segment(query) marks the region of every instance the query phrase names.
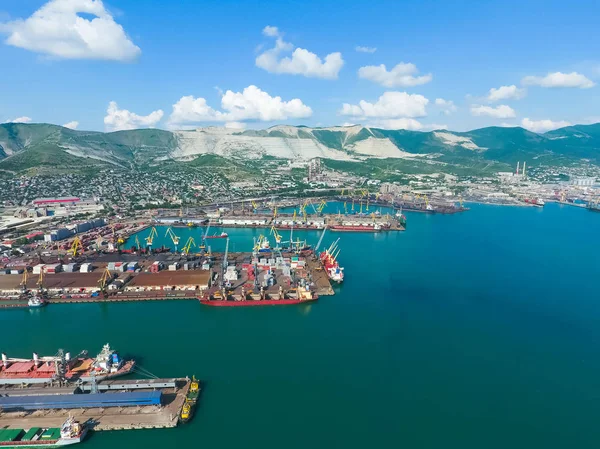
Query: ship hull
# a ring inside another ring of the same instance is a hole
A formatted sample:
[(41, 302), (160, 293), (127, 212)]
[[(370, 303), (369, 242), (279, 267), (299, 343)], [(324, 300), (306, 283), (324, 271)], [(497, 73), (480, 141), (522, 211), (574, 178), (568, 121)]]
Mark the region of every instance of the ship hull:
[(372, 227), (352, 226), (333, 226), (329, 229), (332, 231), (341, 232), (380, 232), (384, 229), (377, 229)]
[(313, 299), (286, 299), (274, 300), (270, 299), (262, 300), (247, 300), (243, 301), (225, 300), (213, 300), (201, 299), (200, 303), (207, 306), (226, 307), (241, 307), (264, 306), (291, 305), (315, 302), (318, 298)]
[[(5, 385), (20, 385), (24, 383), (33, 384), (42, 384), (50, 382), (54, 378), (54, 374), (48, 374), (44, 373), (37, 377), (31, 377), (15, 375), (13, 376), (7, 376), (0, 374), (0, 386)], [(126, 375), (132, 372), (136, 362), (130, 361), (126, 363), (128, 364), (117, 372), (104, 374), (98, 374), (95, 376), (85, 375), (76, 376), (74, 375), (66, 377), (69, 382), (83, 381), (81, 382), (91, 382), (95, 379), (97, 381), (106, 380)]]

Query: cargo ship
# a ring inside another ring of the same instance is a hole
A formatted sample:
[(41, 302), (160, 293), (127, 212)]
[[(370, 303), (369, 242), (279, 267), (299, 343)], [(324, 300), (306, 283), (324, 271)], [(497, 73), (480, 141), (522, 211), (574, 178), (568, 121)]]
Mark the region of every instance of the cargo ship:
[(222, 234), (217, 234), (206, 236), (205, 239), (216, 239), (227, 238), (228, 236), (229, 235), (225, 232), (220, 233)]
[(339, 239), (337, 239), (329, 248), (324, 251), (320, 253), (319, 258), (322, 264), (329, 279), (334, 282), (339, 283), (343, 282), (344, 278), (344, 269), (338, 264), (337, 257), (340, 251), (337, 245), (338, 245)]
[(341, 224), (339, 225), (333, 225), (328, 228), (332, 231), (345, 232), (378, 232), (387, 229), (387, 227), (383, 227), (379, 224), (367, 225), (362, 224), (356, 225), (348, 225)]
[(11, 385), (27, 383), (38, 384), (63, 380), (71, 382), (88, 382), (94, 379), (98, 381), (125, 375), (133, 371), (136, 362), (132, 360), (123, 360), (107, 343), (95, 358), (86, 357), (88, 352), (84, 351), (76, 357), (72, 358), (69, 352), (59, 351), (57, 355), (41, 357), (35, 352), (32, 359), (10, 358), (3, 352), (0, 368), (0, 385)]
[(524, 202), (533, 206), (540, 207), (544, 207), (545, 203), (545, 201), (541, 199), (537, 198), (527, 198), (523, 201), (526, 201)]
[(272, 305), (290, 305), (306, 303), (318, 300), (318, 295), (312, 291), (299, 286), (297, 288), (288, 290), (285, 294), (281, 290), (277, 298), (272, 298), (261, 288), (260, 293), (256, 294), (252, 293), (248, 294), (242, 289), (241, 295), (229, 295), (218, 290), (213, 292), (212, 294), (208, 293), (200, 299), (200, 303), (208, 306), (229, 307), (267, 306)]
[(35, 427), (27, 430), (18, 428), (12, 429), (0, 429), (0, 448), (55, 448), (73, 444), (80, 443), (85, 437), (88, 430), (87, 426), (81, 424), (70, 416), (60, 428), (45, 428)]
[(193, 415), (194, 411), (200, 392), (200, 386), (198, 381), (193, 375), (188, 392), (186, 396), (185, 401), (180, 414), (180, 420), (184, 423), (189, 422)]

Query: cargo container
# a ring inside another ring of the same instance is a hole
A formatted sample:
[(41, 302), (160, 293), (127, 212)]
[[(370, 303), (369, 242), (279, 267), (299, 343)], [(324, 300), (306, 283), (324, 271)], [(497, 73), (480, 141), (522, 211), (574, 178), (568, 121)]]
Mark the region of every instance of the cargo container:
[(45, 264), (38, 264), (33, 267), (32, 272), (34, 274), (40, 274), (42, 270), (45, 266)]
[(48, 274), (53, 274), (58, 273), (62, 271), (62, 264), (50, 264), (45, 266), (45, 272)]
[(81, 264), (81, 266), (79, 270), (79, 272), (86, 273), (91, 272), (93, 267), (92, 266), (90, 263), (83, 263), (85, 264)]
[(162, 263), (163, 262), (155, 261), (150, 267), (150, 272), (155, 273), (156, 273), (162, 270), (164, 267)]
[(66, 272), (70, 273), (79, 271), (79, 269), (80, 265), (77, 263), (70, 263), (66, 265), (63, 265), (63, 271)]
[(23, 274), (24, 270), (22, 269), (12, 269), (11, 271), (10, 269), (10, 274), (16, 275), (21, 274)]
[(168, 270), (171, 271), (175, 271), (179, 269), (180, 268), (180, 264), (178, 263), (173, 263), (168, 266)]

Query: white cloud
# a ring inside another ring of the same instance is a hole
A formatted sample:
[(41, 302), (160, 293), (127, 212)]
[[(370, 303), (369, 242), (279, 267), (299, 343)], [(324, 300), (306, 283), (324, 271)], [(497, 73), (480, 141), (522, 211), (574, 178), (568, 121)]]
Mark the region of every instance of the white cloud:
[(11, 120), (6, 121), (5, 123), (28, 123), (32, 122), (32, 120), (31, 118), (26, 116), (22, 116)]
[(66, 128), (72, 129), (74, 130), (78, 128), (79, 124), (79, 122), (77, 121), (72, 121), (62, 125), (62, 126)]
[(471, 105), (471, 114), (474, 116), (488, 116), (503, 119), (512, 118), (516, 117), (515, 111), (510, 107), (506, 105), (500, 105), (496, 107), (487, 106), (479, 105)]
[(237, 129), (241, 130), (246, 128), (246, 124), (247, 123), (231, 121), (233, 122), (229, 122), (225, 123), (225, 128), (232, 129)]
[(403, 92), (389, 91), (380, 96), (377, 102), (372, 103), (362, 100), (356, 105), (344, 103), (339, 113), (342, 115), (351, 116), (357, 118), (369, 118), (373, 117), (390, 119), (395, 118), (408, 118), (423, 117), (427, 115), (426, 111), (426, 107), (429, 102), (424, 96), (416, 94), (410, 94)]
[(488, 102), (494, 102), (509, 99), (513, 99), (517, 100), (523, 98), (526, 94), (526, 89), (522, 88), (519, 88), (515, 85), (508, 86), (502, 86), (498, 88), (491, 88), (487, 97)]
[[(293, 44), (285, 42), (282, 37), (282, 33), (276, 27), (266, 26), (263, 30), (263, 34), (267, 36), (276, 38), (275, 47), (265, 51), (258, 56), (255, 61), (257, 67), (261, 68), (271, 73), (284, 74), (302, 75), (306, 77), (312, 77), (328, 79), (337, 79), (340, 71), (344, 63), (340, 52), (329, 53), (323, 60), (315, 54), (303, 48), (294, 48)], [(292, 52), (291, 56), (281, 57), (281, 53)]]
[(441, 108), (442, 112), (446, 115), (450, 115), (451, 113), (456, 112), (457, 108), (453, 101), (440, 98), (436, 98), (435, 101), (435, 105)]
[(424, 125), (420, 122), (414, 119), (410, 118), (400, 118), (396, 119), (387, 119), (379, 120), (368, 122), (368, 127), (387, 129), (397, 129), (416, 130), (420, 130), (424, 128)]
[(247, 87), (241, 92), (226, 91), (221, 98), (221, 107), (223, 111), (216, 110), (208, 105), (205, 98), (196, 98), (192, 96), (185, 96), (173, 105), (173, 111), (169, 119), (169, 127), (176, 127), (188, 123), (196, 123), (209, 121), (229, 123), (231, 127), (233, 122), (238, 122), (250, 120), (268, 121), (283, 120), (290, 118), (305, 118), (312, 115), (312, 109), (297, 98), (284, 102), (280, 96), (272, 97), (266, 92), (253, 85)]
[(357, 52), (368, 53), (375, 53), (377, 50), (377, 48), (375, 47), (361, 46), (356, 46), (355, 49)]
[[(0, 24), (0, 32), (9, 33), (6, 43), (13, 46), (40, 53), (66, 59), (97, 59), (123, 61), (131, 61), (138, 57), (142, 51), (127, 36), (122, 26), (115, 22), (113, 17), (105, 8), (101, 0), (51, 0), (36, 11), (27, 19)], [(95, 16), (88, 19), (80, 15), (85, 14)]]
[(521, 122), (521, 125), (525, 128), (536, 133), (540, 133), (563, 127), (570, 126), (571, 124), (570, 122), (562, 120), (560, 121), (553, 121), (548, 119), (542, 120), (532, 120), (528, 118), (524, 118)]
[(549, 73), (544, 77), (536, 76), (527, 76), (522, 79), (522, 84), (527, 85), (534, 85), (549, 88), (561, 87), (572, 88), (579, 88), (586, 89), (595, 86), (594, 82), (585, 76), (576, 72), (567, 73), (557, 72)]
[(120, 109), (115, 101), (111, 101), (107, 109), (107, 114), (104, 119), (105, 128), (109, 131), (129, 130), (141, 128), (154, 127), (162, 118), (165, 113), (161, 110), (157, 110), (145, 116), (141, 116), (127, 110)]
[(428, 74), (421, 76), (415, 76), (418, 72), (417, 68), (414, 64), (401, 62), (389, 71), (384, 64), (377, 66), (364, 66), (359, 69), (358, 74), (360, 78), (367, 79), (386, 87), (410, 87), (425, 84), (432, 80), (432, 75)]
[(280, 34), (278, 28), (274, 26), (265, 26), (265, 27), (262, 32), (263, 32), (264, 35), (270, 37), (279, 37)]

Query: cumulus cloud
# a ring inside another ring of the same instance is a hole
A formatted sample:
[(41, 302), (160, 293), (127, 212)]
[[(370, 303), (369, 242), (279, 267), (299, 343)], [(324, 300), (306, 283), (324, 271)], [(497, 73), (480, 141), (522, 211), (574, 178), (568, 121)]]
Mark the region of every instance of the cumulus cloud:
[(63, 127), (75, 130), (76, 129), (78, 128), (79, 124), (79, 122), (77, 121), (72, 121), (62, 125)]
[(390, 91), (384, 93), (374, 104), (361, 99), (358, 105), (344, 103), (339, 112), (342, 115), (350, 116), (356, 118), (383, 118), (387, 119), (423, 117), (427, 115), (426, 111), (426, 107), (429, 102), (424, 96), (416, 94), (410, 94), (403, 92)]
[[(101, 0), (50, 0), (28, 18), (0, 24), (0, 32), (8, 33), (7, 44), (39, 53), (66, 59), (97, 59), (121, 61), (132, 61), (142, 52), (127, 36), (122, 26), (115, 22), (114, 18), (105, 8)], [(94, 17), (84, 17), (80, 14), (90, 15)]]
[(157, 110), (145, 116), (141, 116), (128, 110), (120, 109), (115, 101), (111, 101), (107, 109), (107, 114), (104, 119), (105, 127), (107, 131), (112, 131), (129, 130), (143, 128), (154, 127), (162, 118), (165, 113), (161, 110)]
[(507, 105), (500, 105), (496, 107), (487, 106), (481, 105), (471, 105), (471, 114), (474, 116), (488, 116), (503, 119), (512, 118), (516, 117), (516, 112), (512, 108)]
[(187, 123), (212, 122), (224, 122), (233, 127), (235, 122), (241, 122), (249, 120), (267, 121), (284, 120), (291, 118), (305, 118), (312, 115), (312, 109), (297, 98), (287, 101), (282, 100), (280, 96), (273, 97), (256, 86), (252, 85), (247, 87), (241, 92), (226, 91), (221, 98), (221, 107), (222, 111), (214, 109), (208, 105), (205, 98), (196, 98), (192, 96), (185, 96), (173, 105), (173, 110), (169, 120), (169, 127), (177, 127)]
[[(302, 75), (306, 77), (311, 77), (329, 79), (337, 79), (340, 71), (344, 63), (340, 52), (331, 53), (325, 56), (324, 60), (308, 50), (301, 48), (294, 48), (293, 44), (283, 41), (283, 34), (279, 31), (277, 27), (267, 26), (263, 30), (263, 34), (268, 37), (272, 37), (276, 38), (275, 47), (265, 51), (258, 56), (255, 61), (256, 66), (265, 70), (268, 72), (278, 74), (285, 74)], [(291, 56), (282, 57), (282, 53), (288, 53), (292, 51)]]
[(577, 88), (586, 89), (595, 86), (594, 82), (582, 74), (575, 72), (568, 73), (555, 72), (549, 73), (545, 77), (536, 76), (527, 76), (522, 79), (522, 84), (527, 85), (533, 85), (548, 88), (564, 87), (567, 88)]
[(377, 66), (364, 66), (359, 69), (358, 74), (360, 78), (367, 79), (386, 87), (410, 87), (425, 84), (432, 80), (432, 75), (428, 74), (420, 76), (416, 76), (418, 73), (418, 69), (414, 64), (401, 62), (388, 71), (384, 64)]
[(525, 128), (536, 133), (540, 133), (568, 126), (572, 125), (570, 122), (562, 120), (558, 121), (553, 121), (548, 119), (540, 120), (532, 120), (528, 118), (524, 118), (521, 122), (521, 125)]
[(522, 88), (519, 88), (515, 85), (508, 86), (502, 86), (498, 88), (491, 88), (487, 97), (488, 102), (493, 102), (510, 99), (514, 99), (517, 100), (523, 98), (526, 94), (526, 89)]
[(14, 119), (6, 121), (5, 123), (28, 123), (32, 122), (32, 118), (25, 116), (21, 116), (23, 117), (18, 117)]
[(435, 101), (435, 105), (441, 108), (442, 112), (446, 115), (450, 115), (451, 113), (456, 112), (457, 108), (454, 103), (453, 101), (440, 98), (436, 98)]
[(369, 127), (387, 129), (397, 129), (416, 130), (420, 130), (424, 128), (423, 124), (417, 120), (410, 118), (400, 118), (396, 119), (386, 119), (367, 122)]
[(361, 46), (356, 46), (355, 49), (357, 52), (368, 53), (375, 53), (377, 50), (377, 48), (375, 47)]

